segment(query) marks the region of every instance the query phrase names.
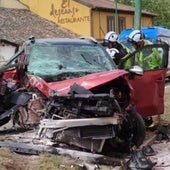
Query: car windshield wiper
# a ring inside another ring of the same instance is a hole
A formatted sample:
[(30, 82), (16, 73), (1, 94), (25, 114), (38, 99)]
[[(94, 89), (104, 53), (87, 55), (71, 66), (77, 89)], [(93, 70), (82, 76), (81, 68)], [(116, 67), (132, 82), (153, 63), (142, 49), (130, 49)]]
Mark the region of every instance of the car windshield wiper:
[(52, 81), (52, 82), (55, 81), (60, 81), (73, 78), (80, 77), (84, 76), (91, 73), (92, 72), (83, 71), (85, 72), (79, 71), (81, 72), (64, 72), (53, 75), (39, 75), (40, 77), (44, 77), (42, 78), (49, 82)]

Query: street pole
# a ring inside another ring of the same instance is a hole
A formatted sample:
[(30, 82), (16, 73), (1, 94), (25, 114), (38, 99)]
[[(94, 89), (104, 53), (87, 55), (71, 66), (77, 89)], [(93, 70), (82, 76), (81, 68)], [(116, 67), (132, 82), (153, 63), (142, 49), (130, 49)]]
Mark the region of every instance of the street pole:
[(118, 15), (117, 4), (117, 0), (114, 0), (115, 4), (115, 31), (118, 35)]
[(141, 0), (135, 0), (135, 8), (134, 23), (134, 29), (140, 29), (141, 27), (141, 8), (142, 4)]

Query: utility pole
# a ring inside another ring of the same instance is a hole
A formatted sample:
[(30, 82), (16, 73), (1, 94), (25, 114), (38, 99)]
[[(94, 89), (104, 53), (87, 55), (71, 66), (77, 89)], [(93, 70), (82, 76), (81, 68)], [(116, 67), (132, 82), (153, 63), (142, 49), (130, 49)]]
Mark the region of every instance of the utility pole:
[(118, 35), (118, 15), (117, 4), (117, 0), (114, 0), (115, 6), (115, 31)]
[(141, 12), (142, 0), (135, 0), (135, 8), (134, 23), (134, 29), (140, 29), (141, 27)]

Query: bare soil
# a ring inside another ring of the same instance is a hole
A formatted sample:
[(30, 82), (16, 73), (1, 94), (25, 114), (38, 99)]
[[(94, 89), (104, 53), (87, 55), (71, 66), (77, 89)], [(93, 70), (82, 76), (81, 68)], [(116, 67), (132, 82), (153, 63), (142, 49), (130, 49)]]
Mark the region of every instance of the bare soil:
[[(8, 149), (4, 148), (0, 148), (0, 170), (72, 170), (77, 170), (84, 169), (81, 167), (82, 163), (81, 161), (71, 159), (71, 158), (59, 156), (58, 155), (46, 154), (42, 154), (37, 156), (33, 155), (24, 155), (13, 152), (12, 152)], [(170, 88), (165, 88), (165, 112), (162, 116), (161, 114), (161, 124), (169, 124), (170, 122)], [(106, 167), (108, 168), (103, 168), (106, 170), (113, 169), (110, 167)], [(91, 169), (95, 169), (94, 167)]]

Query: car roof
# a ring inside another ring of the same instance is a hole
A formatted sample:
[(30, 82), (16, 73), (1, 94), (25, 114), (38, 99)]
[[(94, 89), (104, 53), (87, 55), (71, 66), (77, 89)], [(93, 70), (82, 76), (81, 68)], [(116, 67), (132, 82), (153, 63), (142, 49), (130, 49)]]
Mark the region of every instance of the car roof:
[(87, 37), (86, 39), (86, 37), (74, 38), (49, 38), (37, 39), (33, 37), (28, 40), (26, 42), (27, 45), (34, 44), (54, 44), (52, 45), (58, 44), (62, 45), (66, 44), (64, 45), (68, 44), (67, 45), (71, 44), (69, 45), (73, 44), (75, 45), (76, 44), (82, 45), (84, 44), (89, 45), (100, 44), (95, 39), (91, 37)]
[(102, 47), (102, 46), (96, 39), (92, 37), (88, 37), (84, 36), (76, 38), (36, 38), (32, 36), (33, 37), (31, 37), (23, 43), (22, 48), (15, 54), (11, 58), (8, 62), (9, 63), (15, 59), (24, 49), (25, 51), (25, 47), (28, 46), (30, 46), (34, 44), (45, 45), (50, 45), (48, 44), (56, 45), (54, 44), (65, 45), (87, 45), (94, 46), (96, 45)]

